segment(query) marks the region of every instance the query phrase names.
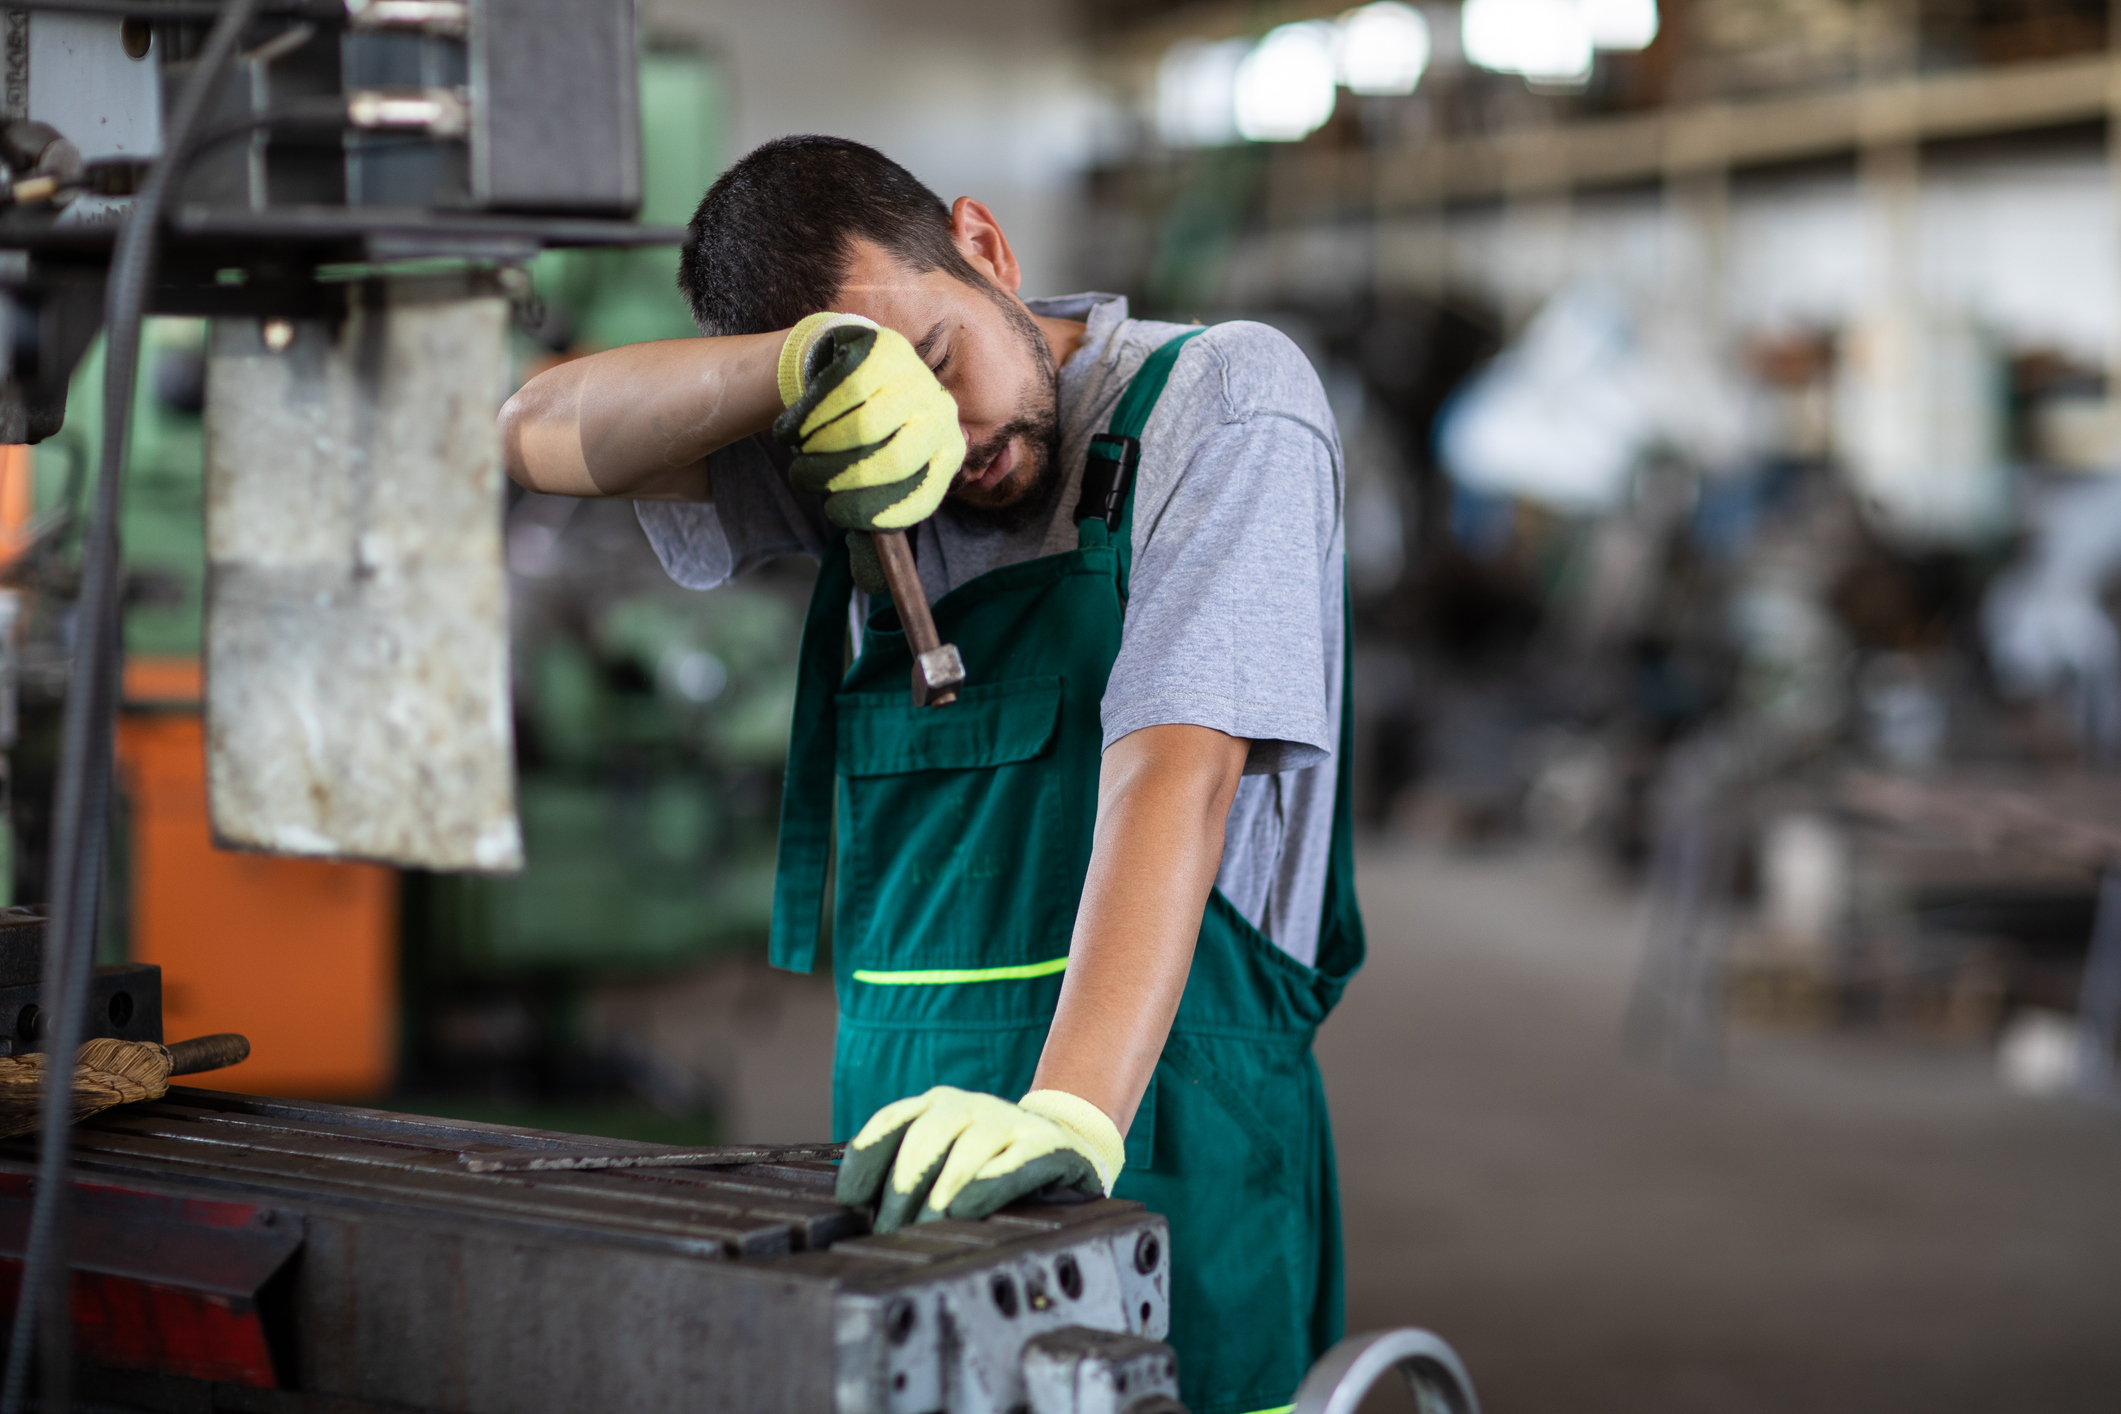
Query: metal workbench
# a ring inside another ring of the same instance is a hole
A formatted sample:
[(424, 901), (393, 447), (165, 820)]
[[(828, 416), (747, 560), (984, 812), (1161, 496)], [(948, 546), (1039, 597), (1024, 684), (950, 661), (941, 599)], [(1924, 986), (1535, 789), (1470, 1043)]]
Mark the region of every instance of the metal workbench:
[[(177, 1087), (163, 1101), (110, 1111), (76, 1128), (75, 1329), (90, 1371), (79, 1392), (102, 1406), (161, 1411), (246, 1410), (310, 1414), (426, 1410), (511, 1414), (593, 1410), (1000, 1414), (1025, 1404), (1021, 1348), (1032, 1337), (1080, 1325), (1159, 1341), (1168, 1326), (1168, 1242), (1164, 1220), (1129, 1202), (1019, 1207), (981, 1223), (936, 1222), (888, 1236), (870, 1234), (867, 1213), (835, 1202), (830, 1161), (574, 1172), (469, 1172), (462, 1157), (528, 1150), (656, 1153), (658, 1146)], [(35, 1149), (21, 1141), (0, 1146), (0, 1258), (18, 1269)]]

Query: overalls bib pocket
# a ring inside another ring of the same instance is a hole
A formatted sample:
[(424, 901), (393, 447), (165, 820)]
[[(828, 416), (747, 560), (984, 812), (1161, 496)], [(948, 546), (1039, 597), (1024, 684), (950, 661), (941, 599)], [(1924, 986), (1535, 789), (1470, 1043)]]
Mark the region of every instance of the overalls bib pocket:
[[(838, 697), (838, 755), (845, 820), (841, 906), (848, 931), (867, 940), (855, 981), (888, 984), (891, 973), (982, 972), (1064, 962), (1075, 901), (1062, 871), (1040, 865), (1067, 858), (1057, 777), (1043, 762), (1051, 749), (1061, 706), (1061, 678), (1042, 676), (969, 686), (948, 710), (913, 707), (904, 692), (850, 693)], [(1008, 917), (1007, 936), (994, 937), (985, 921)]]

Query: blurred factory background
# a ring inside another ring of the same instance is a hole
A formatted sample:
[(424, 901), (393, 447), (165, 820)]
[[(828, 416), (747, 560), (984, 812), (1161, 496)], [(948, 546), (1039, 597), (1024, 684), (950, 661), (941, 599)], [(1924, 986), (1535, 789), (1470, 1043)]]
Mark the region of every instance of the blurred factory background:
[[(2121, 1123), (2113, 1061), (2121, 1004), (2121, 885), (2100, 889), (2121, 848), (2121, 125), (2121, 31), (2092, 0), (1492, 0), (1413, 5), (1122, 0), (642, 0), (647, 221), (678, 224), (726, 161), (769, 136), (816, 130), (876, 143), (943, 193), (986, 200), (1017, 244), (1031, 293), (1110, 289), (1159, 318), (1271, 321), (1314, 358), (1345, 444), (1371, 965), (1322, 1041), (1347, 1173), (1354, 1325), (1428, 1324), (1458, 1343), (1496, 1410), (2109, 1410), (2121, 1395)], [(514, 879), (422, 875), (215, 852), (206, 831), (199, 711), (203, 323), (154, 320), (136, 416), (125, 535), (130, 555), (120, 909), (103, 922), (108, 953), (163, 964), (172, 1034), (241, 1029), (257, 1044), (244, 1087), (646, 1138), (815, 1139), (828, 1128), (830, 985), (764, 967), (773, 842), (807, 566), (789, 563), (705, 596), (668, 584), (626, 506), (514, 494), (506, 519), (526, 872)], [(92, 353), (57, 439), (0, 457), (0, 528), (14, 561), (1, 602), (21, 699), (8, 844), (15, 897), (40, 894), (66, 622), (55, 617), (98, 434)], [(518, 338), (521, 371), (600, 347), (693, 332), (672, 285), (673, 250), (546, 254)]]

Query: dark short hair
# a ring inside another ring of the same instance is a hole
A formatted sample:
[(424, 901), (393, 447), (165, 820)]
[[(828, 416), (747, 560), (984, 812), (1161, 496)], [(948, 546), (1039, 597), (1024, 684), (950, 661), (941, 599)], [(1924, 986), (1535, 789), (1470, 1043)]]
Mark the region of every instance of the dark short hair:
[(678, 283), (702, 332), (712, 336), (757, 333), (789, 327), (808, 315), (828, 308), (845, 281), (855, 237), (867, 238), (921, 273), (940, 269), (972, 285), (981, 279), (957, 248), (944, 202), (909, 172), (870, 146), (834, 137), (801, 134), (767, 142), (740, 159), (712, 184), (692, 217), (681, 253)]

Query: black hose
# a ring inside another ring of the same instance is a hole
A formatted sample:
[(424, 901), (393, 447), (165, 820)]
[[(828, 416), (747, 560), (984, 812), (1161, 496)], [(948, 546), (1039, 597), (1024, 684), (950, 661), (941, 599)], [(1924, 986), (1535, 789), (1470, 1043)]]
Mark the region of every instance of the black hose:
[(118, 525), (129, 419), (162, 208), (206, 105), (262, 0), (226, 0), (165, 126), (164, 144), (116, 237), (106, 286), (103, 436), (94, 513), (84, 545), (81, 590), (76, 606), (74, 672), (66, 700), (56, 792), (42, 1008), (52, 1022), (47, 1037), (38, 1170), (28, 1246), (9, 1347), (0, 1414), (23, 1414), (33, 1344), (39, 1348), (41, 1414), (65, 1414), (71, 1395), (70, 1265), (67, 1241), (72, 1060), (82, 1040), (108, 824), (113, 720), (118, 691), (122, 557)]

